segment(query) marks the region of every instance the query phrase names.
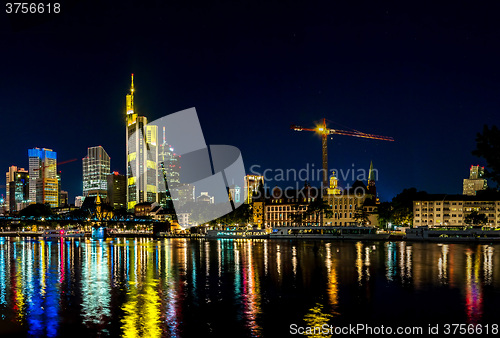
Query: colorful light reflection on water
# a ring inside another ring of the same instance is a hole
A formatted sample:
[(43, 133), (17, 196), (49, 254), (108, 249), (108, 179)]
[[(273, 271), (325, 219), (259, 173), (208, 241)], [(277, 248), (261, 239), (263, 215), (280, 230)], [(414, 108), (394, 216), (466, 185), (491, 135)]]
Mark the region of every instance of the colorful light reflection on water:
[(388, 242), (346, 242), (243, 240), (207, 240), (127, 238), (109, 240), (73, 239), (48, 240), (0, 238), (0, 335), (20, 335), (53, 337), (66, 336), (182, 337), (203, 336), (217, 336), (227, 333), (240, 337), (285, 336), (291, 323), (304, 324), (318, 308), (333, 323), (354, 323), (365, 322), (383, 325), (394, 323), (443, 323), (452, 320), (458, 323), (495, 323), (500, 283), (500, 251), (498, 246), (489, 245)]

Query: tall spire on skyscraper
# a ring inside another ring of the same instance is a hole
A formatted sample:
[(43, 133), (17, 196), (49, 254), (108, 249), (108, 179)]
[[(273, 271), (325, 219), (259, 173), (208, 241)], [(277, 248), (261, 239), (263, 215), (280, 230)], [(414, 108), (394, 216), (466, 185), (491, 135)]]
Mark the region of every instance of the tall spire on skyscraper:
[(127, 96), (127, 114), (132, 114), (134, 111), (134, 93), (135, 89), (134, 88), (134, 84), (133, 79), (134, 75), (132, 72), (131, 77), (131, 83), (130, 92)]
[(134, 94), (135, 90), (134, 85), (133, 79), (134, 81), (134, 75), (132, 72), (131, 77), (131, 82), (130, 93), (126, 95), (126, 105), (127, 125), (129, 126), (135, 122), (137, 118), (137, 114), (135, 113), (134, 102)]

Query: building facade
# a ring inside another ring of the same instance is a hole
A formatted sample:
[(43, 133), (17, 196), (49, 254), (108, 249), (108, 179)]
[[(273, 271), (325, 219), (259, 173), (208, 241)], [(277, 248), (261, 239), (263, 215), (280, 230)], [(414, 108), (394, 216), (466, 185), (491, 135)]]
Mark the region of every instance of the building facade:
[(127, 207), (127, 180), (125, 175), (121, 175), (117, 172), (113, 172), (112, 174), (107, 176), (107, 191), (108, 201), (111, 206), (115, 209), (121, 209)]
[[(378, 226), (378, 210), (376, 202), (376, 197), (370, 193), (374, 191), (374, 185), (367, 187), (360, 181), (356, 181), (350, 189), (345, 189), (338, 194), (329, 197), (329, 202), (332, 208), (332, 219), (325, 219), (325, 225), (338, 226), (366, 225), (373, 226)], [(368, 224), (359, 224), (360, 222), (357, 216), (359, 212), (364, 212), (367, 217)]]
[(84, 196), (76, 196), (75, 199), (75, 207), (80, 208), (82, 207), (84, 202), (85, 198)]
[(28, 171), (23, 168), (19, 168), (15, 166), (11, 166), (6, 174), (6, 197), (5, 202), (6, 208), (10, 213), (14, 213), (21, 210), (26, 207), (29, 203), (29, 175)]
[(485, 190), (487, 187), (487, 181), (484, 177), (484, 167), (481, 167), (478, 165), (472, 167), (471, 165), (469, 178), (463, 180), (463, 195), (475, 196), (478, 191)]
[(177, 189), (180, 185), (180, 169), (179, 164), (180, 156), (175, 153), (173, 147), (166, 143), (165, 127), (163, 127), (163, 138), (161, 143), (158, 148), (158, 154), (159, 168), (158, 173), (159, 177), (158, 196), (158, 200), (160, 205), (168, 210), (173, 210), (173, 202), (170, 190)]
[(89, 147), (87, 151), (87, 156), (82, 159), (83, 173), (83, 196), (88, 197), (96, 197), (98, 194), (102, 200), (107, 199), (107, 178), (110, 174), (110, 158), (102, 146)]
[(214, 201), (214, 197), (209, 195), (208, 192), (202, 192), (201, 191), (200, 196), (199, 195), (196, 199), (197, 203), (203, 203), (210, 204), (214, 204), (215, 200)]
[[(246, 194), (245, 203), (248, 204), (252, 203), (253, 196), (258, 190), (260, 185), (264, 186), (264, 177), (259, 175), (246, 175), (245, 178), (245, 184), (244, 188), (246, 192)], [(262, 198), (265, 196), (257, 196)]]
[(34, 148), (28, 150), (29, 164), (29, 199), (31, 204), (38, 203), (44, 204), (48, 203), (52, 207), (58, 207), (59, 197), (59, 186), (57, 176), (57, 153), (50, 149), (42, 148), (42, 149)]
[(133, 211), (135, 204), (146, 202), (158, 202), (158, 163), (157, 126), (148, 125), (147, 118), (143, 116), (139, 116), (135, 110), (134, 101), (134, 92), (133, 73), (130, 92), (126, 97), (126, 150), (127, 156), (126, 160), (127, 166), (127, 209)]
[(427, 196), (425, 200), (417, 200), (413, 202), (413, 213), (414, 217), (413, 226), (462, 226), (466, 225), (465, 218), (474, 211), (486, 215), (487, 221), (486, 226), (500, 226), (500, 196), (496, 194), (479, 194), (475, 196), (433, 194)]
[(317, 214), (311, 212), (307, 212), (312, 202), (321, 197), (318, 189), (307, 186), (300, 190), (283, 190), (277, 187), (273, 189), (271, 196), (265, 200), (264, 228), (284, 227), (303, 226), (316, 226), (321, 225)]
[(9, 212), (15, 212), (20, 210), (25, 207), (25, 205), (29, 203), (29, 176), (28, 171), (23, 168), (19, 168), (16, 166), (11, 166), (6, 174), (6, 194), (5, 203), (6, 207)]

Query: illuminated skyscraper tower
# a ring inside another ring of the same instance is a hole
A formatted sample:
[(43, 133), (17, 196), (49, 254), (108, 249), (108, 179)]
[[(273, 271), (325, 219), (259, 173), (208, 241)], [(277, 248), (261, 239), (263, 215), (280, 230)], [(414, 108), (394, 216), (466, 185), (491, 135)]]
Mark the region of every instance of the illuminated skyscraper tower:
[(102, 146), (97, 146), (88, 148), (88, 152), (86, 157), (82, 159), (83, 165), (83, 197), (94, 197), (99, 195), (101, 199), (107, 199), (107, 178), (110, 174), (110, 158)]
[(44, 149), (34, 148), (28, 150), (29, 162), (29, 195), (30, 203), (39, 203), (44, 204), (48, 203), (52, 207), (58, 207), (58, 202), (59, 198), (58, 193), (57, 164), (57, 153), (50, 149), (42, 148)]
[(145, 202), (158, 202), (158, 157), (157, 134), (157, 126), (147, 125), (147, 118), (136, 113), (134, 105), (134, 92), (133, 73), (130, 92), (126, 97), (126, 121), (127, 125), (126, 129), (127, 167), (127, 208), (130, 210), (134, 208), (135, 204)]
[(163, 127), (163, 139), (159, 146), (158, 159), (160, 167), (159, 172), (159, 181), (162, 182), (166, 179), (168, 180), (168, 184), (159, 184), (160, 189), (158, 192), (158, 200), (160, 205), (164, 208), (173, 208), (173, 204), (171, 204), (171, 194), (169, 191), (175, 188), (178, 189), (180, 184), (180, 173), (179, 162), (180, 156), (175, 154), (172, 146), (166, 143), (165, 127)]
[(6, 196), (5, 203), (6, 201), (7, 210), (12, 213), (13, 212), (18, 211), (25, 207), (28, 201), (29, 197), (29, 177), (28, 172), (23, 168), (19, 168), (15, 166), (11, 166), (6, 174)]

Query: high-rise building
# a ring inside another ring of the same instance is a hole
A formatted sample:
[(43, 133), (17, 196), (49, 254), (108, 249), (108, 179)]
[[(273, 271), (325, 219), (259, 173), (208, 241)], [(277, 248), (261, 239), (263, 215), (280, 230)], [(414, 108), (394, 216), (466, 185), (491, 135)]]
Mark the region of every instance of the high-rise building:
[(163, 127), (163, 139), (159, 146), (158, 161), (160, 167), (158, 173), (160, 182), (164, 183), (165, 179), (169, 183), (159, 184), (158, 194), (158, 198), (160, 206), (170, 211), (173, 207), (172, 199), (170, 191), (179, 187), (180, 185), (180, 169), (179, 164), (180, 156), (175, 153), (173, 147), (166, 143), (165, 127)]
[(195, 186), (190, 184), (182, 184), (178, 189), (178, 191), (179, 205), (182, 206), (187, 204), (192, 203), (195, 201)]
[(463, 195), (475, 196), (477, 191), (484, 190), (487, 188), (487, 180), (483, 178), (484, 174), (484, 167), (480, 167), (479, 165), (474, 166), (473, 164), (470, 169), (470, 175), (468, 179), (463, 179)]
[[(246, 196), (245, 203), (248, 204), (252, 203), (252, 200), (254, 193), (258, 191), (260, 185), (264, 185), (264, 178), (263, 176), (255, 175), (246, 175), (245, 178), (245, 186), (244, 188), (246, 192)], [(260, 198), (264, 198), (264, 196), (259, 196)]]
[(121, 175), (117, 172), (113, 172), (112, 174), (107, 176), (107, 186), (108, 190), (107, 194), (110, 205), (115, 209), (121, 209), (127, 207), (127, 180), (125, 175)]
[(52, 207), (58, 207), (59, 196), (58, 192), (57, 165), (57, 153), (50, 149), (42, 148), (42, 149), (34, 148), (28, 150), (29, 162), (29, 199), (31, 204), (35, 203), (48, 204)]
[(22, 209), (28, 205), (29, 195), (29, 176), (28, 172), (23, 168), (19, 168), (15, 166), (11, 166), (6, 174), (6, 197), (5, 202), (7, 210), (11, 213), (18, 211)]
[(110, 174), (110, 158), (102, 146), (97, 146), (88, 148), (88, 152), (86, 157), (82, 159), (83, 165), (83, 197), (95, 197), (99, 195), (101, 199), (106, 199), (108, 190), (107, 187), (107, 178)]
[(60, 207), (67, 206), (69, 203), (69, 195), (67, 191), (61, 190), (59, 194), (59, 205)]
[(130, 92), (126, 97), (126, 141), (127, 157), (126, 161), (127, 165), (127, 208), (130, 210), (134, 209), (135, 204), (145, 202), (158, 202), (158, 157), (157, 134), (157, 126), (152, 125), (148, 125), (146, 116), (138, 116), (135, 110), (134, 103), (134, 92), (133, 73)]
[(75, 207), (81, 208), (85, 199), (85, 197), (83, 196), (76, 196), (75, 199)]

